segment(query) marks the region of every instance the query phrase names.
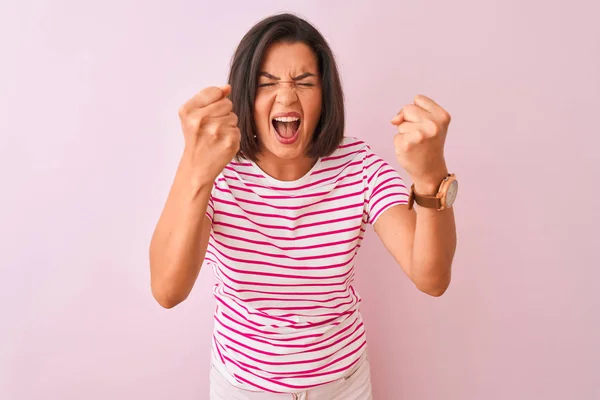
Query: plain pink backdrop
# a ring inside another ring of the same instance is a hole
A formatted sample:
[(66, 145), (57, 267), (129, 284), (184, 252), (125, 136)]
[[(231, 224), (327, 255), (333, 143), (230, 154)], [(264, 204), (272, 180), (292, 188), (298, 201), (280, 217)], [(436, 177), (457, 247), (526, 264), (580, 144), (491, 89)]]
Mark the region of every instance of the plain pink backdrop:
[(390, 118), (418, 92), (433, 97), (453, 114), (447, 145), (448, 165), (461, 178), (456, 210), (459, 240), (451, 287), (441, 299), (418, 293), (370, 230), (356, 265), (371, 352), (375, 398), (423, 400), (538, 399), (600, 399), (600, 261), (599, 207), (600, 85), (600, 8), (596, 1), (391, 1), (387, 2), (195, 1), (6, 1), (0, 3), (0, 396), (1, 400), (206, 399), (212, 322), (211, 270), (204, 270), (189, 300), (172, 310), (162, 310), (150, 296), (147, 247), (183, 147), (176, 114), (180, 104), (205, 86), (224, 84), (231, 55), (241, 36), (259, 19), (278, 11), (293, 11), (308, 18), (324, 33), (338, 57), (347, 101), (347, 134), (366, 139), (377, 152), (395, 165)]

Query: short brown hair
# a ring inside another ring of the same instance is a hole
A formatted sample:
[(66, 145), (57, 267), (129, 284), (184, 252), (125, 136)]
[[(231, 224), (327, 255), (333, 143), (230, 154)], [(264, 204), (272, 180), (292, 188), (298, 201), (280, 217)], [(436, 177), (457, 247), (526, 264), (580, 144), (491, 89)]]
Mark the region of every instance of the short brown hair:
[(322, 89), (322, 108), (320, 117), (311, 142), (307, 149), (307, 155), (314, 158), (328, 156), (337, 148), (343, 139), (345, 118), (343, 93), (336, 63), (330, 47), (320, 32), (304, 19), (288, 13), (271, 16), (260, 21), (247, 32), (240, 42), (233, 56), (228, 80), (232, 88), (230, 98), (233, 104), (233, 110), (239, 118), (238, 126), (241, 132), (240, 150), (236, 156), (257, 161), (258, 144), (254, 139), (256, 128), (253, 113), (259, 72), (264, 53), (270, 45), (279, 42), (295, 43), (300, 42), (310, 47), (317, 58)]

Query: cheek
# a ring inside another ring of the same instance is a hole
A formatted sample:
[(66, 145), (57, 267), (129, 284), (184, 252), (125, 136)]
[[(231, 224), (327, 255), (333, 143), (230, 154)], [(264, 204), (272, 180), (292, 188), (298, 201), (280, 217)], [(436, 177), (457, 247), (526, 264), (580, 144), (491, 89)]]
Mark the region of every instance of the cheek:
[(310, 118), (311, 124), (312, 126), (316, 126), (320, 118), (322, 108), (322, 104), (320, 99), (312, 99), (311, 101), (306, 103), (306, 107), (304, 111), (306, 116)]
[(270, 103), (268, 99), (257, 97), (255, 101), (254, 108), (254, 116), (255, 122), (260, 130), (269, 129)]

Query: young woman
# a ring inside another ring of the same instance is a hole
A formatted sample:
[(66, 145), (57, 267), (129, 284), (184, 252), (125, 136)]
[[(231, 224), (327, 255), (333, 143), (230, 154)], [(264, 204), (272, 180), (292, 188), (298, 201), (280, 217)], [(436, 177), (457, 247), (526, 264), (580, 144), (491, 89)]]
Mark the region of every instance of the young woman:
[[(334, 56), (322, 35), (306, 21), (288, 13), (270, 17), (256, 24), (242, 39), (233, 57), (228, 86), (205, 88), (182, 106), (179, 113), (185, 138), (185, 148), (166, 204), (150, 245), (151, 284), (154, 297), (165, 308), (173, 307), (187, 298), (203, 264), (212, 268), (216, 276), (210, 399), (372, 399), (371, 385), (364, 324), (359, 309), (360, 296), (354, 286), (354, 261), (368, 223), (372, 225), (383, 243), (419, 290), (438, 297), (449, 287), (456, 237), (452, 207), (457, 189), (456, 177), (448, 172), (443, 151), (450, 115), (425, 95), (416, 96), (413, 104), (406, 105), (391, 121), (399, 131), (392, 140), (399, 163), (415, 183), (409, 190), (398, 173), (362, 140), (344, 136), (344, 111), (343, 94)], [(420, 206), (418, 216), (412, 207), (415, 202)]]

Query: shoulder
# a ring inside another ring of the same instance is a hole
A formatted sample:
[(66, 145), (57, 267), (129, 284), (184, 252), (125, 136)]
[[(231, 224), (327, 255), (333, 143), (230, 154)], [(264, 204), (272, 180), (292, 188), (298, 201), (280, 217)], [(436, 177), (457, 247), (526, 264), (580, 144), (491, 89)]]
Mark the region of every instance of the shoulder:
[(234, 158), (226, 165), (223, 171), (223, 172), (230, 171), (234, 171), (238, 172), (241, 171), (243, 172), (253, 168), (253, 163), (248, 160), (243, 158), (239, 158), (239, 159)]
[(365, 140), (350, 136), (345, 136), (332, 154), (322, 159), (324, 161), (328, 161), (339, 160), (340, 163), (350, 160), (356, 161), (361, 160), (363, 161), (373, 155), (371, 147)]
[(365, 140), (350, 136), (345, 136), (340, 143), (334, 152), (328, 156), (321, 158), (319, 167), (319, 171), (313, 173), (320, 174), (326, 172), (329, 174), (342, 175), (355, 175), (359, 170), (366, 171), (372, 168), (374, 164), (379, 164), (382, 159), (372, 151), (370, 146)]
[(357, 150), (361, 149), (370, 149), (369, 144), (365, 140), (352, 136), (344, 136), (338, 147), (335, 151), (342, 151), (345, 149), (353, 149)]
[(251, 161), (243, 158), (233, 158), (224, 168), (219, 175), (217, 180), (224, 182), (247, 182), (245, 181), (253, 182), (257, 180), (264, 180), (264, 175), (255, 166)]

